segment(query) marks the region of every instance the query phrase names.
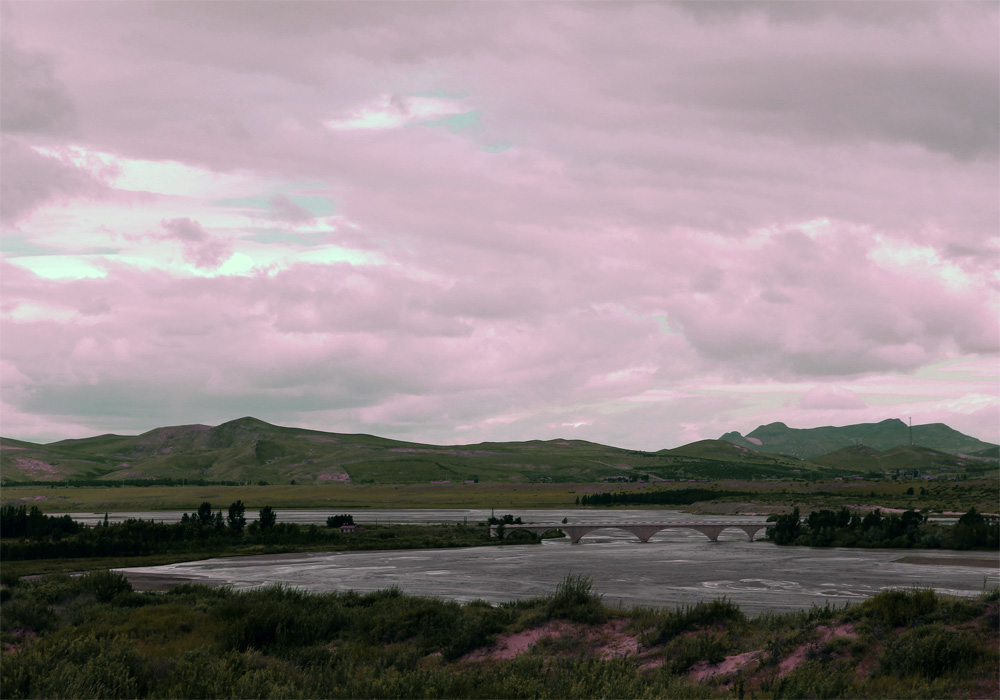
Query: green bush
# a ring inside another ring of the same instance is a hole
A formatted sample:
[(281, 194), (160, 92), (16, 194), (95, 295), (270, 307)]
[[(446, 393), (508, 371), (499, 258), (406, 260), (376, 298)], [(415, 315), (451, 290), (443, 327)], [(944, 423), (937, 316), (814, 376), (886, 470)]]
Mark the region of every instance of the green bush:
[(107, 570), (101, 570), (89, 573), (82, 577), (81, 582), (83, 589), (93, 593), (100, 602), (109, 602), (119, 594), (132, 592), (133, 588), (127, 577), (119, 572)]
[(859, 610), (861, 614), (893, 627), (898, 627), (910, 624), (918, 618), (926, 616), (935, 611), (938, 606), (939, 600), (935, 592), (931, 589), (915, 589), (911, 590), (891, 590), (881, 592), (859, 606)]
[(728, 634), (711, 631), (707, 631), (689, 635), (676, 636), (663, 651), (666, 660), (665, 667), (671, 672), (677, 674), (685, 673), (695, 664), (702, 661), (706, 661), (711, 664), (717, 664), (725, 659), (729, 645)]
[(600, 596), (592, 592), (592, 580), (589, 576), (568, 574), (558, 585), (555, 592), (548, 600), (547, 613), (550, 618), (563, 619), (586, 624), (592, 624), (603, 622), (607, 615)]
[(745, 624), (746, 616), (735, 603), (724, 597), (707, 602), (700, 601), (693, 606), (684, 606), (668, 613), (665, 619), (655, 632), (650, 642), (654, 644), (658, 644), (666, 642), (678, 635), (696, 628), (705, 628), (715, 625), (725, 627)]
[(879, 671), (885, 674), (899, 677), (916, 676), (933, 679), (946, 675), (961, 672), (975, 665), (984, 657), (985, 651), (975, 637), (966, 632), (950, 630), (939, 623), (907, 630), (886, 646), (879, 658)]

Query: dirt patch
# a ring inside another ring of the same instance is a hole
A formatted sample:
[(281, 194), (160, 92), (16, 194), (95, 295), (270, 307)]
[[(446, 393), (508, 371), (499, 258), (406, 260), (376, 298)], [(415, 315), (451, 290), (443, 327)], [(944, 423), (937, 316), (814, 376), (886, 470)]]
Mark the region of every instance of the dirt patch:
[(493, 645), (487, 648), (474, 651), (462, 658), (463, 661), (478, 661), (511, 659), (518, 655), (527, 651), (542, 639), (548, 637), (560, 637), (566, 629), (571, 629), (571, 625), (565, 622), (551, 621), (542, 626), (513, 634), (500, 636)]
[(350, 475), (345, 472), (323, 472), (325, 473), (318, 474), (316, 478), (317, 482), (321, 483), (338, 482), (342, 482), (346, 483), (351, 481)]
[(790, 673), (803, 661), (811, 648), (815, 648), (834, 637), (858, 638), (851, 623), (846, 623), (832, 629), (824, 625), (817, 626), (815, 631), (820, 633), (820, 639), (800, 646), (788, 657), (780, 663), (778, 677), (782, 678)]
[(587, 636), (588, 643), (596, 645), (598, 656), (602, 659), (622, 658), (637, 655), (639, 651), (639, 645), (637, 637), (625, 633), (625, 620), (615, 620), (600, 627), (588, 629)]
[(14, 467), (23, 470), (29, 475), (37, 479), (56, 479), (61, 478), (60, 470), (55, 466), (39, 460), (28, 458), (16, 458)]
[(759, 661), (758, 657), (762, 654), (764, 650), (755, 650), (727, 657), (717, 665), (712, 665), (707, 662), (701, 662), (692, 668), (690, 675), (694, 680), (701, 682), (713, 677), (726, 674), (749, 667), (755, 667)]
[[(499, 637), (493, 645), (467, 654), (461, 661), (476, 662), (511, 659), (518, 655), (529, 651), (541, 641), (547, 639), (557, 641), (568, 638), (577, 643), (576, 651), (585, 651), (590, 655), (605, 659), (621, 658), (638, 655), (640, 648), (637, 638), (625, 632), (626, 621), (620, 619), (611, 621), (599, 626), (582, 625), (561, 621), (550, 621), (539, 627)], [(648, 666), (658, 665), (655, 661)]]
[(0, 655), (6, 655), (19, 652), (29, 643), (37, 638), (37, 633), (30, 629), (14, 629), (11, 633), (15, 638), (15, 643), (4, 643), (0, 651)]
[(6, 445), (0, 444), (0, 450), (22, 450), (27, 449), (24, 447), (10, 445)]

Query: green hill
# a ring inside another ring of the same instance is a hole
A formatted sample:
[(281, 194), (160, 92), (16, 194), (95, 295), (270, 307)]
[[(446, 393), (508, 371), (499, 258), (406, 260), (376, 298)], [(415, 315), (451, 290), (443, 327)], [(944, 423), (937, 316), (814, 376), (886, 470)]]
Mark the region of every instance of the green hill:
[(5, 483), (32, 481), (93, 480), (111, 481), (157, 479), (283, 483), (409, 483), (482, 481), (487, 482), (591, 482), (648, 479), (681, 479), (752, 478), (793, 475), (795, 470), (820, 473), (828, 471), (825, 467), (754, 452), (720, 441), (711, 440), (657, 453), (632, 451), (579, 440), (556, 440), (441, 446), (404, 442), (369, 435), (329, 433), (274, 425), (249, 417), (214, 426), (188, 425), (158, 428), (137, 436), (103, 435), (85, 439), (65, 440), (44, 445), (4, 439), (0, 459), (0, 472)]
[(865, 446), (854, 446), (842, 449), (823, 456), (812, 458), (811, 462), (825, 466), (862, 473), (872, 472), (917, 471), (922, 473), (967, 471), (970, 467), (974, 469), (979, 465), (975, 460), (946, 453), (919, 446), (905, 445), (881, 452)]
[[(273, 425), (248, 416), (216, 426), (186, 425), (158, 428), (136, 436), (106, 435), (41, 444), (0, 438), (0, 477), (5, 484), (29, 482), (159, 480), (254, 483), (320, 484), (342, 482), (372, 484), (491, 482), (549, 482), (578, 483), (627, 480), (746, 479), (780, 477), (827, 478), (848, 473), (902, 469), (995, 469), (995, 463), (986, 458), (959, 457), (917, 446), (894, 449), (841, 444), (823, 454), (817, 446), (837, 442), (819, 429), (798, 432), (779, 424), (761, 427), (746, 438), (730, 432), (724, 440), (705, 440), (658, 452), (633, 451), (579, 440), (554, 440), (443, 446), (407, 442), (361, 434), (340, 434)], [(942, 426), (936, 434), (956, 434), (963, 450), (992, 447)], [(876, 436), (880, 433), (849, 426), (835, 431)], [(785, 455), (806, 452), (810, 460)]]
[[(802, 459), (811, 459), (832, 453), (851, 446), (860, 445), (882, 452), (897, 447), (909, 446), (911, 442), (910, 426), (898, 419), (889, 419), (878, 423), (869, 423), (835, 427), (831, 426), (803, 429), (790, 428), (781, 422), (760, 426), (746, 436), (733, 432), (723, 435), (720, 439), (761, 453), (785, 455)], [(997, 447), (963, 434), (941, 423), (912, 426), (912, 444), (953, 455), (969, 455)]]

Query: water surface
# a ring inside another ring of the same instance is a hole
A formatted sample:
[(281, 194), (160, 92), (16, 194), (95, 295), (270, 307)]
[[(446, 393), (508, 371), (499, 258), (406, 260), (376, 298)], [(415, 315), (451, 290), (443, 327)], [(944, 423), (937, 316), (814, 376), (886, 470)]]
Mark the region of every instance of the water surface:
[[(669, 606), (688, 604), (725, 595), (749, 613), (807, 608), (813, 605), (861, 600), (887, 588), (928, 587), (952, 595), (971, 596), (1000, 583), (1000, 564), (987, 568), (967, 565), (970, 553), (933, 550), (876, 550), (835, 548), (779, 547), (767, 542), (750, 542), (742, 531), (727, 530), (715, 544), (694, 530), (664, 530), (644, 544), (626, 532), (606, 529), (594, 532), (574, 546), (566, 539), (548, 540), (539, 545), (377, 552), (312, 553), (223, 558), (130, 570), (176, 576), (243, 589), (278, 583), (316, 592), (354, 590), (366, 592), (397, 585), (407, 593), (465, 601), (479, 598), (493, 603), (548, 594), (569, 573), (591, 576), (596, 590), (611, 604)], [(696, 516), (675, 511), (568, 510), (564, 511), (519, 511), (525, 521), (558, 522), (565, 516), (576, 522), (626, 522), (757, 521), (761, 518)], [(489, 511), (420, 511), (379, 512), (379, 517), (398, 522), (482, 519)], [(897, 561), (909, 555), (954, 561), (935, 566)], [(996, 554), (979, 552), (970, 556), (997, 559)], [(331, 511), (316, 511), (324, 521)]]

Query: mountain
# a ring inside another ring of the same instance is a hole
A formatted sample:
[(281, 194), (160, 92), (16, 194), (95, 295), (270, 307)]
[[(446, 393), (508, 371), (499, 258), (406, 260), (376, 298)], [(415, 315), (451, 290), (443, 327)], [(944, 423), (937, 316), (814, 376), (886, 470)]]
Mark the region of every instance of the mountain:
[(917, 471), (921, 473), (965, 471), (980, 466), (981, 460), (947, 453), (916, 445), (904, 445), (881, 451), (864, 446), (851, 446), (820, 457), (814, 457), (810, 461), (824, 466), (862, 473), (873, 472)]
[(555, 482), (591, 482), (642, 479), (699, 479), (780, 477), (806, 472), (828, 475), (839, 473), (824, 466), (761, 453), (723, 441), (707, 440), (671, 450), (639, 452), (578, 440), (561, 440), (491, 443), (460, 446), (440, 446), (398, 441), (369, 435), (339, 434), (272, 425), (248, 416), (216, 426), (186, 425), (158, 428), (134, 437), (110, 434), (43, 445), (3, 438), (0, 442), (0, 473), (4, 482), (83, 480), (114, 481), (156, 479), (285, 483), (368, 483)]
[[(908, 446), (911, 442), (909, 425), (898, 419), (889, 419), (878, 423), (868, 423), (836, 427), (829, 426), (805, 429), (791, 428), (780, 422), (760, 426), (746, 436), (736, 432), (725, 433), (720, 439), (761, 453), (785, 455), (802, 459), (810, 459), (835, 452), (847, 447), (861, 445), (881, 452), (897, 447)], [(912, 444), (953, 455), (969, 455), (996, 448), (996, 446), (963, 434), (941, 423), (912, 426)]]
[(185, 425), (157, 428), (137, 436), (105, 435), (43, 444), (0, 438), (0, 479), (5, 484), (24, 482), (157, 480), (266, 483), (458, 484), (467, 481), (502, 483), (549, 482), (577, 483), (647, 479), (746, 479), (776, 477), (828, 478), (848, 473), (902, 469), (996, 469), (996, 447), (965, 436), (943, 425), (914, 426), (914, 439), (929, 440), (912, 447), (898, 440), (909, 431), (901, 421), (832, 428), (796, 430), (779, 423), (762, 426), (745, 437), (737, 433), (656, 452), (635, 451), (578, 440), (527, 441), (450, 446), (419, 444), (360, 434), (342, 434), (273, 425), (249, 416), (215, 426)]

